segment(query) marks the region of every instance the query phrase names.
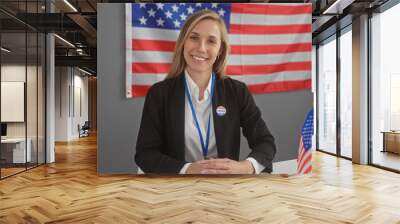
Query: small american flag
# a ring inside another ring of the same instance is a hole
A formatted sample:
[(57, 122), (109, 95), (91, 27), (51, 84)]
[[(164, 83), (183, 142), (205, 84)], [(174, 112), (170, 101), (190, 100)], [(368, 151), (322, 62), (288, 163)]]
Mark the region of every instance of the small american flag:
[(252, 93), (260, 93), (309, 89), (311, 85), (311, 52), (312, 48), (311, 37), (311, 14), (312, 8), (311, 4), (299, 4), (228, 3), (127, 3), (126, 8), (126, 94), (128, 98), (134, 96), (144, 96), (151, 85), (164, 79), (169, 70), (177, 37), (181, 28), (188, 17), (196, 11), (208, 9), (214, 11), (220, 15), (226, 23), (231, 47), (228, 59), (227, 74), (234, 78), (245, 82)]
[(313, 125), (313, 110), (311, 110), (307, 115), (306, 119), (302, 128), (300, 141), (298, 153), (298, 157), (297, 161), (298, 163), (297, 170), (298, 174), (306, 174), (312, 171), (312, 154), (311, 149), (312, 145)]

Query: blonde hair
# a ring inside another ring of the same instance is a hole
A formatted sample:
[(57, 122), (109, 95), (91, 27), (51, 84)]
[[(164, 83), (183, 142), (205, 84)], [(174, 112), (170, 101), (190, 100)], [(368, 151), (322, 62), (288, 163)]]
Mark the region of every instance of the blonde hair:
[(185, 40), (187, 39), (188, 35), (199, 22), (208, 19), (217, 22), (221, 33), (221, 44), (220, 53), (213, 65), (213, 70), (219, 78), (223, 78), (225, 75), (225, 71), (229, 49), (228, 36), (225, 24), (222, 18), (218, 14), (213, 11), (209, 10), (203, 10), (195, 13), (189, 17), (182, 28), (177, 40), (174, 53), (173, 59), (170, 70), (167, 75), (166, 79), (172, 78), (178, 76), (183, 73), (186, 66), (186, 64), (183, 53)]

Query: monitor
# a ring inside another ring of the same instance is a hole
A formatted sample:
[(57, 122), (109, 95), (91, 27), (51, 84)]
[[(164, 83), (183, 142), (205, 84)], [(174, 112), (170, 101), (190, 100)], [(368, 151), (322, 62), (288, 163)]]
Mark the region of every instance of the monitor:
[(1, 123), (1, 136), (7, 136), (7, 124), (5, 123)]

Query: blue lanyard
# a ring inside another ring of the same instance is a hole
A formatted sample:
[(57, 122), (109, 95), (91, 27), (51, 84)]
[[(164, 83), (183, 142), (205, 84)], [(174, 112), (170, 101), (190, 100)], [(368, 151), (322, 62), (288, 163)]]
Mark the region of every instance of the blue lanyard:
[[(210, 124), (211, 114), (212, 108), (211, 110), (208, 119), (206, 141), (204, 144), (204, 140), (201, 132), (199, 123), (196, 114), (189, 90), (185, 75), (184, 76), (185, 88), (185, 92), (191, 109), (192, 115), (195, 121), (195, 124), (197, 129), (201, 144), (202, 147), (203, 157), (206, 158), (208, 151), (210, 132)], [(212, 102), (212, 100), (214, 92), (215, 79), (215, 75), (213, 72), (211, 82), (211, 86), (210, 105)]]

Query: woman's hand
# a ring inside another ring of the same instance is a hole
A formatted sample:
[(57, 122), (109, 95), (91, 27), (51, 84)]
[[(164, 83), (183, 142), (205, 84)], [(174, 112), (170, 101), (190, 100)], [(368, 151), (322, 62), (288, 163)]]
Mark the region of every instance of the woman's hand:
[(192, 163), (188, 168), (185, 174), (254, 174), (254, 168), (251, 162), (247, 160), (239, 161), (240, 162), (233, 160), (225, 158), (223, 159), (216, 159), (204, 160)]

